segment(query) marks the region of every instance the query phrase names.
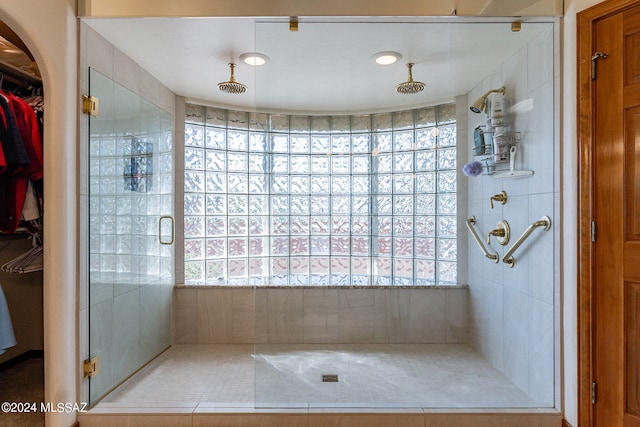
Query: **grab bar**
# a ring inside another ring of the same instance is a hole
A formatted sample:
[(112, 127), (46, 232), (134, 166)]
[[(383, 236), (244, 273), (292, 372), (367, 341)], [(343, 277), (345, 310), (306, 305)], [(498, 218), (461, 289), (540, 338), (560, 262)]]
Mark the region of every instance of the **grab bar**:
[(515, 261), (513, 257), (514, 253), (536, 228), (540, 227), (544, 227), (545, 231), (549, 230), (551, 226), (551, 221), (550, 217), (545, 215), (540, 220), (536, 221), (528, 227), (522, 235), (506, 253), (503, 257), (503, 262), (509, 265), (509, 267), (513, 268)]
[(472, 217), (468, 218), (466, 222), (467, 227), (471, 233), (484, 255), (488, 258), (492, 260), (497, 264), (499, 260), (498, 253), (490, 254), (487, 250), (473, 227), (477, 221), (473, 215)]

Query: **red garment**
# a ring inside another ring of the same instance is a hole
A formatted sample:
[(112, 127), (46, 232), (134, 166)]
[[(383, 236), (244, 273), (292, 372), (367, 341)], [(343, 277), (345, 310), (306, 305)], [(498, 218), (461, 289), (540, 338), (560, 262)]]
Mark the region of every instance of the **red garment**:
[(0, 174), (4, 173), (6, 171), (7, 167), (7, 163), (5, 158), (3, 148), (2, 150), (2, 146), (0, 143)]
[[(0, 141), (0, 174), (4, 173), (7, 169), (8, 165), (5, 157), (3, 147), (2, 149), (2, 144)], [(0, 124), (1, 125), (5, 127), (6, 127), (6, 118), (2, 109), (1, 107), (0, 109), (0, 120), (3, 120)]]
[(37, 180), (43, 178), (43, 154), (41, 137), (37, 118), (32, 108), (23, 100), (11, 94), (5, 94), (13, 111), (21, 138), (24, 145), (29, 156), (30, 165), (24, 169), (32, 180)]
[(25, 162), (17, 164), (7, 164), (4, 154), (0, 152), (0, 168), (4, 165), (4, 169), (0, 169), (0, 230), (7, 232), (13, 232), (18, 227), (27, 192), (28, 183), (29, 179), (40, 180), (43, 176), (43, 156), (42, 143), (38, 121), (35, 113), (27, 103), (11, 94), (0, 92), (3, 97), (8, 101), (9, 108), (6, 112), (0, 108), (0, 118), (6, 129), (9, 120), (5, 114), (11, 114), (17, 133), (13, 139), (21, 139), (13, 143), (19, 143), (24, 146)]

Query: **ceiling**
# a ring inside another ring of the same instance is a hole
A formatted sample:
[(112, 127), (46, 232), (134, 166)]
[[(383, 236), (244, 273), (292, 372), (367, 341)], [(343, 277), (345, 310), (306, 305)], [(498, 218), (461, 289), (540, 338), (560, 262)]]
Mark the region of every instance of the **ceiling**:
[[(342, 113), (390, 111), (451, 101), (455, 96), (467, 93), (506, 60), (551, 24), (532, 20), (523, 22), (521, 32), (512, 32), (510, 22), (505, 19), (479, 22), (446, 18), (428, 20), (415, 18), (301, 18), (298, 32), (289, 31), (289, 18), (94, 18), (85, 20), (94, 29), (178, 95), (210, 105), (270, 112)], [(426, 84), (425, 90), (419, 94), (407, 95), (395, 93), (395, 85), (408, 80), (406, 62), (414, 62), (413, 78)], [(229, 62), (237, 63), (235, 78), (249, 87), (245, 94), (233, 95), (220, 92), (216, 83), (229, 80)], [(241, 62), (238, 57), (241, 53), (254, 51), (267, 55), (271, 59), (263, 67), (252, 67)], [(401, 53), (402, 59), (394, 65), (380, 66), (371, 57), (377, 52), (389, 50)]]

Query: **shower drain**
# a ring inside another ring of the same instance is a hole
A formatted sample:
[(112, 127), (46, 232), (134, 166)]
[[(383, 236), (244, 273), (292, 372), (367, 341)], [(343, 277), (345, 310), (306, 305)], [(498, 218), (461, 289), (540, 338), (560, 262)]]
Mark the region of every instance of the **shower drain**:
[(336, 374), (323, 374), (322, 377), (322, 382), (338, 382), (338, 375)]

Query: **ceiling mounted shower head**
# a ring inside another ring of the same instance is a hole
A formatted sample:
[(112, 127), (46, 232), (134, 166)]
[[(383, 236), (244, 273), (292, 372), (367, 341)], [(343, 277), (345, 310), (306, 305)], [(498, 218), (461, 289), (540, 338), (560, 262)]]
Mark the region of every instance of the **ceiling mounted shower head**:
[(407, 63), (408, 71), (408, 81), (401, 83), (396, 86), (396, 92), (404, 94), (414, 94), (422, 91), (425, 87), (425, 83), (416, 81), (413, 80), (412, 73), (412, 69), (413, 63)]
[(240, 94), (244, 93), (247, 89), (245, 85), (235, 81), (234, 74), (235, 63), (230, 63), (228, 64), (231, 69), (230, 81), (218, 83), (218, 90), (231, 94)]

